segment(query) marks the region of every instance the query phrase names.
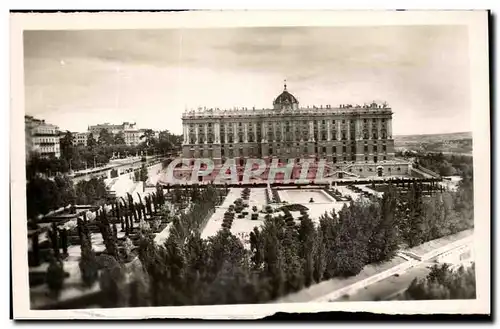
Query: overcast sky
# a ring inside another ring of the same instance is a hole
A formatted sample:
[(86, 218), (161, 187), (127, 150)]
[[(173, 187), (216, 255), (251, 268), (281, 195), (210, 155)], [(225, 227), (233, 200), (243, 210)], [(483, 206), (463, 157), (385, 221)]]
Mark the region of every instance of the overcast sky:
[(288, 90), (297, 97), (302, 106), (348, 103), (361, 104), (373, 101), (387, 101), (393, 109), (393, 134), (440, 133), (470, 131), (470, 87), (467, 28), (459, 26), (412, 26), (406, 27), (250, 28), (230, 29), (79, 31), (30, 31), (24, 33), (26, 113), (55, 124), (64, 130), (85, 131), (88, 125), (106, 122), (115, 123), (135, 121), (140, 128), (167, 129), (176, 133), (182, 133), (181, 115), (186, 107), (243, 107), (270, 108), (275, 97), (283, 90), (283, 79), (287, 80)]

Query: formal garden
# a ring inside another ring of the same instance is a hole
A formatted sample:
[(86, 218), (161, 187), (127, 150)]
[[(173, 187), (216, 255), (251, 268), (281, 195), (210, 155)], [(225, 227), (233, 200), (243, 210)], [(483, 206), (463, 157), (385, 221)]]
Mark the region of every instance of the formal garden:
[[(202, 190), (195, 187), (188, 189), (173, 189), (165, 192), (159, 185), (156, 190), (136, 203), (131, 195), (97, 206), (69, 206), (58, 212), (38, 219), (36, 223), (31, 221), (29, 227), (29, 250), (28, 255), (30, 271), (31, 303), (36, 308), (67, 308), (79, 302), (87, 305), (87, 299), (93, 296), (95, 301), (100, 301), (97, 296), (108, 295), (110, 290), (118, 289), (114, 275), (119, 272), (124, 275), (136, 269), (141, 241), (162, 234), (167, 236), (173, 231), (178, 235), (201, 231), (216, 205), (221, 203), (227, 193), (226, 189), (207, 188)], [(128, 279), (124, 276), (121, 284), (129, 284)]]

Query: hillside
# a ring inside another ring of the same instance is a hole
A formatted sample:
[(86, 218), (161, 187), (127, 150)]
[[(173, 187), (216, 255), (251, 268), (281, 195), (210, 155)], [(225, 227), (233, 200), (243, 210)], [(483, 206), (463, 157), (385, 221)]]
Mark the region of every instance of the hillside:
[(447, 153), (468, 154), (472, 154), (472, 132), (457, 132), (459, 133), (437, 134), (415, 135), (400, 135), (394, 136), (396, 150), (410, 150), (428, 152), (440, 152)]

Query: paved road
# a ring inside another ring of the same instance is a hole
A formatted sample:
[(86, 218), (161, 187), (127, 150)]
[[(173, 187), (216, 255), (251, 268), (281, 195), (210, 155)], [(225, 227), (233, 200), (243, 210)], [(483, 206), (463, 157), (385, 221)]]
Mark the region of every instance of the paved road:
[[(111, 168), (111, 167), (107, 169), (100, 172), (94, 173), (90, 173), (86, 175), (73, 178), (73, 181), (76, 183), (82, 180), (88, 180), (92, 178), (93, 177), (99, 177), (106, 174), (107, 171), (113, 169), (122, 170), (126, 170), (130, 168), (135, 168), (133, 169), (139, 168), (141, 167), (143, 163), (139, 160), (132, 163), (128, 163), (120, 165), (118, 164), (115, 166)], [(149, 159), (147, 163), (149, 165), (150, 161)]]
[(360, 290), (346, 298), (339, 299), (338, 301), (364, 301), (387, 300), (393, 300), (401, 293), (406, 290), (415, 277), (420, 279), (426, 277), (430, 270), (428, 267), (432, 264), (428, 262), (418, 263), (415, 267), (398, 276), (392, 276), (390, 277), (375, 283), (365, 288)]

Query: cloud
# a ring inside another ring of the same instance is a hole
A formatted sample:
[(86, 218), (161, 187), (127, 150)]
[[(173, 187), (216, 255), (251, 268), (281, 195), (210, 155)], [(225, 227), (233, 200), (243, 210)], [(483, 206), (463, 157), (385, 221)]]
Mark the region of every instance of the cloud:
[[(303, 105), (321, 104), (362, 103), (377, 99), (389, 101), (400, 120), (394, 122), (394, 132), (415, 129), (427, 130), (430, 117), (440, 121), (449, 118), (449, 125), (461, 130), (470, 129), (468, 120), (470, 104), (468, 44), (466, 28), (457, 26), (395, 26), (389, 27), (355, 27), (192, 29), (72, 31), (26, 31), (24, 40), (25, 54), (26, 111), (31, 114), (50, 117), (61, 125), (70, 125), (76, 130), (86, 128), (86, 121), (95, 121), (105, 116), (111, 121), (130, 121), (136, 118), (139, 125), (170, 129), (180, 133), (180, 115), (185, 106), (223, 106), (269, 107), (282, 87), (283, 79), (287, 79), (289, 88)], [(73, 111), (79, 119), (70, 121)], [(87, 119), (81, 117), (83, 112), (89, 114)]]

